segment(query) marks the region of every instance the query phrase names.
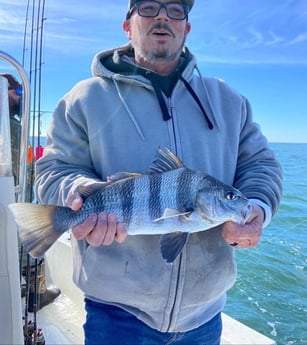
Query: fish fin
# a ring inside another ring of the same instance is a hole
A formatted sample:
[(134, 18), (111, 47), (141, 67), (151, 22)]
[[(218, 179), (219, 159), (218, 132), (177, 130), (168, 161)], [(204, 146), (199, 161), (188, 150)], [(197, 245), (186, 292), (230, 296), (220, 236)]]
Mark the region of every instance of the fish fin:
[(117, 182), (131, 178), (135, 178), (143, 175), (142, 174), (125, 172), (124, 172), (119, 172), (107, 177), (107, 181), (105, 182), (99, 182), (88, 185), (85, 186), (81, 185), (76, 188), (76, 192), (78, 192), (84, 201), (85, 199), (95, 192), (104, 189), (104, 188), (113, 184)]
[(187, 241), (189, 234), (190, 233), (184, 232), (176, 232), (174, 233), (170, 233), (162, 235), (160, 239), (160, 248), (163, 259), (165, 259), (168, 263), (172, 263), (182, 251), (183, 248)]
[(149, 169), (149, 173), (160, 173), (173, 170), (184, 167), (184, 165), (182, 161), (172, 152), (169, 149), (165, 148), (159, 148), (157, 155), (157, 159), (153, 162)]
[(186, 212), (179, 211), (175, 209), (166, 208), (164, 211), (162, 216), (158, 218), (154, 219), (154, 222), (157, 222), (164, 219), (176, 217), (183, 217), (184, 219), (188, 219), (188, 218), (191, 213), (190, 211)]
[(118, 172), (112, 175), (107, 177), (107, 183), (111, 183), (124, 180), (131, 178), (135, 178), (143, 175), (138, 173), (122, 172)]
[(13, 215), (18, 226), (19, 238), (26, 252), (30, 253), (35, 258), (42, 256), (62, 234), (63, 232), (55, 230), (52, 223), (52, 216), (57, 206), (49, 205), (43, 205), (27, 203), (13, 203), (8, 206)]
[(83, 201), (93, 193), (104, 188), (104, 187), (109, 184), (106, 182), (102, 182), (100, 183), (98, 182), (90, 185), (84, 186), (81, 185), (76, 188), (76, 192), (79, 193), (83, 200)]

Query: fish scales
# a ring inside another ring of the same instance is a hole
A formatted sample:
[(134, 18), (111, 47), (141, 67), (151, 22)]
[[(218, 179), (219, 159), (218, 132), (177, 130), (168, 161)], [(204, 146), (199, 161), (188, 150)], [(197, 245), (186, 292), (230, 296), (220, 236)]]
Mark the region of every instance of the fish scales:
[(120, 190), (119, 189), (119, 194), (121, 202), (121, 210), (116, 211), (116, 212), (121, 219), (128, 225), (132, 222), (131, 221), (133, 214), (134, 203), (135, 185), (135, 179), (130, 179), (125, 182), (125, 184), (122, 184)]
[[(129, 234), (135, 234), (144, 231), (145, 227), (148, 231), (155, 232), (154, 228), (159, 228), (165, 222), (171, 222), (169, 219), (156, 221), (155, 220), (162, 217), (165, 209), (171, 209), (185, 211), (187, 203), (191, 205), (191, 187), (183, 185), (192, 181), (192, 173), (187, 169), (183, 168), (176, 170), (170, 171), (163, 174), (154, 174), (146, 175), (130, 180), (124, 181), (121, 186), (116, 188), (117, 192), (120, 194), (121, 204), (121, 209), (107, 207), (105, 210), (108, 212), (115, 212), (118, 216), (118, 221), (124, 221), (129, 227)], [(106, 201), (109, 205), (110, 200)]]
[[(177, 183), (176, 180), (177, 172), (168, 172), (162, 175), (160, 174), (155, 174), (145, 175), (136, 179), (132, 179), (133, 183), (133, 203), (125, 206), (127, 207), (123, 209), (123, 218), (126, 224), (130, 225), (134, 228), (140, 227), (146, 224), (152, 224), (153, 227), (157, 227), (162, 221), (155, 223), (154, 220), (161, 217), (165, 208), (173, 208), (177, 207), (176, 200)], [(126, 213), (130, 213), (131, 216), (128, 221), (126, 217)], [(126, 192), (130, 189), (129, 193), (132, 193), (132, 188), (124, 188)], [(127, 199), (124, 193), (121, 196)]]
[(182, 205), (183, 207), (182, 199), (181, 195), (185, 194), (185, 198), (190, 198), (191, 196), (190, 194), (186, 194), (189, 189), (181, 183), (182, 179), (181, 176), (185, 174), (185, 168), (181, 168), (179, 169), (173, 170), (162, 175), (162, 191), (161, 204), (162, 214), (165, 209), (173, 209), (181, 211), (183, 210)]
[(54, 212), (52, 217), (56, 227), (63, 228), (64, 225), (69, 228), (84, 221), (90, 214), (97, 214), (101, 212), (115, 213), (118, 215), (118, 219), (122, 221), (127, 221), (128, 225), (133, 215), (134, 180), (132, 179), (124, 182), (109, 186), (96, 191), (86, 198), (81, 209), (79, 211), (75, 212), (68, 208), (57, 208)]
[[(149, 204), (149, 200), (150, 196), (149, 193), (150, 187), (149, 176), (144, 175), (140, 177), (132, 179), (129, 183), (130, 188), (125, 189), (127, 193), (131, 193), (130, 198), (130, 205), (124, 202), (125, 206), (123, 209), (122, 219), (128, 226), (133, 227), (139, 227), (143, 224), (151, 220), (150, 215)], [(127, 212), (130, 215), (127, 218)], [(123, 183), (126, 184), (126, 182)]]
[[(185, 211), (189, 211), (192, 207), (192, 185), (193, 177), (190, 170), (185, 168), (181, 169), (181, 173), (178, 174), (177, 181), (178, 186), (177, 191), (177, 204), (178, 210)], [(195, 172), (193, 175), (194, 175), (195, 178)]]
[[(133, 218), (135, 214), (135, 203), (136, 197), (135, 197), (138, 192), (137, 179), (131, 178), (114, 184), (109, 186), (104, 190), (100, 191), (101, 196), (104, 200), (105, 205), (104, 209), (100, 209), (99, 212), (115, 213), (119, 221), (124, 221), (127, 225), (131, 224)], [(142, 177), (138, 179), (143, 179)], [(99, 200), (98, 203), (99, 206)]]
[(64, 226), (67, 229), (71, 228), (74, 224), (74, 223), (79, 221), (83, 221), (83, 218), (79, 216), (79, 218), (76, 213), (77, 212), (73, 212), (70, 208), (59, 208), (54, 210), (51, 217), (54, 228), (57, 232), (61, 233)]
[(148, 206), (150, 214), (151, 219), (156, 219), (160, 217), (161, 217), (162, 211), (161, 199), (162, 185), (162, 178), (161, 174), (151, 174), (153, 175), (149, 175), (149, 192), (150, 190), (149, 197), (149, 204)]
[(164, 174), (153, 174), (147, 175), (134, 179), (134, 186), (133, 209), (132, 221), (130, 223), (129, 233), (140, 233), (142, 226), (151, 231), (156, 231), (152, 229), (159, 228), (163, 221), (154, 221), (157, 219), (162, 217), (165, 208), (176, 208), (176, 193), (177, 187), (176, 180), (177, 172), (167, 172)]
[[(163, 215), (164, 210), (168, 208), (173, 209), (177, 208), (176, 207), (176, 202), (177, 186), (178, 188), (177, 182), (177, 178), (178, 172), (179, 171), (175, 170), (166, 173), (162, 175), (161, 184), (160, 203), (160, 207), (161, 211), (159, 217), (162, 217)], [(161, 224), (163, 221), (158, 222)]]

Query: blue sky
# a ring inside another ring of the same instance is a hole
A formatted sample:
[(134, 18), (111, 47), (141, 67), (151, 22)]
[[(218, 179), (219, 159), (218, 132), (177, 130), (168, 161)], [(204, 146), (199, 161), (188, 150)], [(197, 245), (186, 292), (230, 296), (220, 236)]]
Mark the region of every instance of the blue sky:
[[(307, 142), (307, 0), (196, 0), (190, 16), (192, 28), (186, 44), (197, 57), (199, 66), (204, 75), (222, 78), (251, 101), (255, 121), (259, 123), (264, 133), (271, 142)], [(114, 47), (128, 42), (122, 28), (122, 22), (126, 12), (127, 0), (92, 0), (88, 2), (75, 0), (46, 0), (45, 15), (43, 64), (42, 68), (43, 84), (42, 109), (45, 113), (42, 125), (45, 127), (58, 100), (78, 81), (90, 76), (90, 65), (93, 57), (98, 51)], [(22, 61), (23, 38), (27, 0), (0, 0), (0, 49)], [(29, 56), (30, 40), (28, 38), (26, 60)], [(9, 68), (0, 61), (0, 70)]]

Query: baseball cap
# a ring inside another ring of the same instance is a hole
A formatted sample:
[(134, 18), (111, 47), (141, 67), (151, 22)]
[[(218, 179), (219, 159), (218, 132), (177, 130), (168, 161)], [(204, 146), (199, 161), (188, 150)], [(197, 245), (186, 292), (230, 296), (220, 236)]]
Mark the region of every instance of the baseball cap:
[[(189, 11), (191, 10), (194, 4), (194, 0), (182, 0), (182, 3), (187, 6), (189, 7)], [(129, 12), (135, 5), (139, 0), (129, 0), (128, 3), (128, 8), (127, 13), (129, 13)]]

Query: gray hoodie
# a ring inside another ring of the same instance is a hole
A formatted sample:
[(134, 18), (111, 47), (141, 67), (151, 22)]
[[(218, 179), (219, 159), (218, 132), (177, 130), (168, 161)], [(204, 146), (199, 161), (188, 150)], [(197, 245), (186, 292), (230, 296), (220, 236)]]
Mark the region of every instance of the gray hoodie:
[[(281, 169), (258, 125), (253, 122), (250, 105), (246, 99), (221, 80), (202, 77), (197, 68), (195, 58), (186, 49), (183, 53), (180, 68), (176, 73), (170, 94), (166, 97), (154, 79), (151, 71), (140, 70), (129, 57), (132, 53), (130, 46), (99, 53), (94, 59), (92, 69), (94, 77), (80, 82), (59, 102), (49, 128), (44, 156), (37, 162), (36, 193), (40, 202), (63, 205), (68, 194), (78, 186), (104, 180), (109, 176), (119, 171), (146, 173), (154, 157), (158, 147), (167, 147), (178, 155), (188, 168), (203, 170), (224, 182), (241, 190), (249, 199), (263, 207), (266, 212), (266, 224), (277, 210), (281, 196)], [(197, 327), (213, 318), (224, 306), (227, 290), (235, 283), (236, 271), (233, 250), (221, 237), (221, 226), (207, 231), (191, 234), (182, 254), (171, 264), (166, 263), (161, 257), (158, 236), (131, 236), (122, 244), (114, 243), (110, 246), (91, 247), (84, 241), (73, 240), (74, 280), (89, 299), (118, 306), (133, 314), (151, 327), (164, 332), (183, 332)]]

